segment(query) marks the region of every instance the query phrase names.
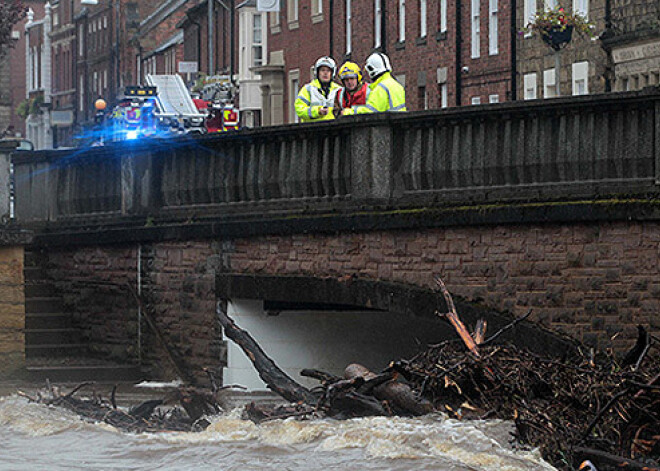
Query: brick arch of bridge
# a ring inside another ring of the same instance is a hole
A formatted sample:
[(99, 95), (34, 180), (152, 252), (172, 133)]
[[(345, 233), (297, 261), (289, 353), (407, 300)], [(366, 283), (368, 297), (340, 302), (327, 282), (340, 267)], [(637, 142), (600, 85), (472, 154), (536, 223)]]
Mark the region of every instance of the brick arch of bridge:
[[(346, 275), (385, 283), (402, 283), (430, 289), (434, 274), (443, 276), (451, 292), (469, 302), (478, 303), (494, 311), (508, 311), (518, 316), (533, 308), (533, 319), (546, 326), (560, 329), (583, 340), (610, 346), (610, 338), (616, 333), (615, 346), (624, 347), (636, 336), (635, 324), (643, 324), (658, 332), (660, 304), (660, 224), (656, 221), (594, 221), (438, 227), (317, 234), (283, 233), (279, 235), (243, 236), (189, 240), (77, 246), (71, 244), (45, 247), (49, 255), (48, 271), (57, 284), (70, 309), (76, 313), (100, 351), (110, 351), (117, 356), (130, 349), (121, 343), (134, 329), (131, 323), (129, 298), (113, 292), (103, 293), (103, 285), (85, 285), (84, 280), (136, 283), (136, 266), (141, 265), (141, 278), (157, 323), (195, 372), (206, 366), (222, 367), (221, 335), (214, 326), (217, 276), (230, 273), (278, 277), (284, 275), (337, 279)], [(157, 376), (164, 357), (146, 331), (144, 358)]]

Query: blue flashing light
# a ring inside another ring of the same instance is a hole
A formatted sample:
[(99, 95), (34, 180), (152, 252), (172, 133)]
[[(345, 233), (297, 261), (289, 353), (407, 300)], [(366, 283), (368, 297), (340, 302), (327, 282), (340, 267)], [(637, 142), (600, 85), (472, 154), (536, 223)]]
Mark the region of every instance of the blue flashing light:
[(138, 138), (138, 131), (136, 130), (131, 130), (126, 132), (126, 140), (134, 140)]

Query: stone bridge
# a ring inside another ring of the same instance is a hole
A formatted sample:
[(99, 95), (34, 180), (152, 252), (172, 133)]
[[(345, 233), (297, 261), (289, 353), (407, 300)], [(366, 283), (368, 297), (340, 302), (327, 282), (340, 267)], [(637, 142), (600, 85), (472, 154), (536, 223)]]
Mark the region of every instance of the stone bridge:
[[(168, 368), (163, 344), (170, 344), (190, 370), (228, 365), (224, 379), (259, 386), (240, 354), (224, 344), (214, 321), (214, 310), (226, 300), (235, 318), (264, 342), (264, 347), (289, 369), (312, 366), (331, 369), (356, 358), (375, 363), (402, 356), (419, 342), (436, 342), (448, 333), (432, 319), (438, 306), (431, 292), (434, 275), (440, 275), (458, 298), (467, 321), (486, 315), (492, 332), (511, 317), (533, 310), (532, 319), (542, 326), (565, 332), (589, 344), (622, 348), (635, 338), (637, 323), (659, 332), (660, 321), (660, 91), (651, 88), (642, 92), (555, 99), (392, 115), (360, 116), (333, 123), (271, 127), (203, 138), (132, 142), (104, 147), (15, 155), (16, 221), (36, 234), (31, 250), (39, 253), (43, 268), (97, 351), (117, 357), (139, 357), (155, 377)], [(547, 348), (564, 348), (527, 326), (512, 335)], [(144, 315), (162, 331), (163, 342), (144, 326)], [(139, 307), (130, 290), (136, 289), (144, 301)]]

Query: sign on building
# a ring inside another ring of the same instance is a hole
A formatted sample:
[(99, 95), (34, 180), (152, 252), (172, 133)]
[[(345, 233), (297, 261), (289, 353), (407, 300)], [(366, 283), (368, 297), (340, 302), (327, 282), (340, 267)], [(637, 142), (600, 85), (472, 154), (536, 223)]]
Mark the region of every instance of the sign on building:
[(198, 71), (198, 62), (196, 61), (180, 61), (178, 64), (178, 72), (181, 73), (197, 73)]
[(261, 12), (280, 12), (280, 0), (257, 0), (257, 10)]

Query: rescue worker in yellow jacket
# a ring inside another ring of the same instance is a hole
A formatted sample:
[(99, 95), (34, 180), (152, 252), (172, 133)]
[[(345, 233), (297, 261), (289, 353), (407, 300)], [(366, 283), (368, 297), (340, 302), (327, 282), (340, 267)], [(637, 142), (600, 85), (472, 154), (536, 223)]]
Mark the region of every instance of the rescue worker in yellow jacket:
[(337, 94), (341, 87), (332, 80), (336, 72), (336, 64), (334, 60), (327, 56), (319, 58), (316, 62), (314, 68), (316, 78), (311, 82), (305, 85), (300, 91), (295, 102), (295, 110), (297, 114), (303, 122), (316, 122), (334, 119), (333, 108)]
[(370, 92), (365, 105), (352, 106), (353, 114), (358, 114), (393, 111), (394, 112), (406, 111), (405, 98), (405, 90), (403, 86), (397, 82), (391, 74), (392, 68), (389, 59), (385, 54), (376, 52), (370, 55), (367, 59), (364, 67), (372, 82), (369, 86)]

